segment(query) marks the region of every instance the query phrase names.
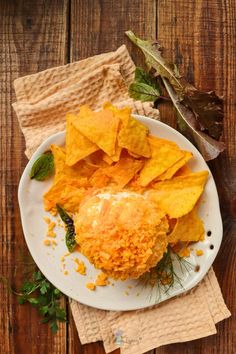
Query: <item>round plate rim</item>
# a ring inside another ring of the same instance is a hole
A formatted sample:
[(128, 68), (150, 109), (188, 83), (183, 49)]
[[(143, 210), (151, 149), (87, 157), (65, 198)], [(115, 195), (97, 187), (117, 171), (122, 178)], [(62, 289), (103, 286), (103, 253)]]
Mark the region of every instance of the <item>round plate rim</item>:
[[(29, 172), (32, 165), (35, 160), (41, 153), (42, 148), (47, 146), (53, 141), (59, 137), (65, 136), (65, 131), (61, 131), (54, 134), (45, 139), (36, 150), (27, 164), (23, 172), (19, 183), (18, 192), (18, 200), (23, 231), (24, 237), (28, 248), (36, 264), (41, 271), (54, 286), (60, 288), (55, 283), (53, 278), (47, 275), (47, 270), (40, 263), (37, 257), (36, 252), (31, 245), (26, 234), (26, 230), (24, 217), (23, 212), (23, 207), (24, 201), (22, 200), (23, 196), (23, 191), (25, 178), (28, 178)], [(220, 238), (213, 252), (211, 257), (211, 261), (205, 268), (204, 272), (198, 277), (197, 281), (193, 281), (190, 286), (185, 287), (184, 291), (179, 292), (178, 295), (182, 294), (190, 290), (198, 284), (204, 277), (209, 270), (217, 255), (222, 241), (223, 233), (223, 227), (219, 203), (219, 199), (214, 179), (209, 168), (200, 153), (192, 143), (179, 132), (173, 128), (166, 124), (157, 120), (144, 116), (145, 115), (132, 114), (134, 117), (143, 122), (147, 121), (151, 124), (156, 124), (164, 127), (172, 131), (178, 137), (185, 140), (189, 144), (191, 144), (193, 150), (194, 150), (196, 158), (201, 158), (205, 163), (207, 169), (212, 180), (215, 190), (217, 203), (216, 207), (218, 210), (220, 218), (218, 221), (220, 230), (219, 231)], [(104, 310), (119, 311), (124, 311), (135, 310), (152, 306), (157, 303), (154, 303), (148, 304), (144, 306), (133, 306), (132, 308), (124, 306), (122, 308), (114, 306), (113, 308), (108, 308), (106, 305), (102, 306), (96, 306), (92, 304), (85, 301), (81, 301), (81, 299), (75, 298), (71, 292), (62, 290), (63, 293), (76, 301), (88, 306)], [(172, 295), (168, 299), (176, 296), (176, 295)], [(165, 299), (158, 302), (167, 301)], [(124, 301), (125, 304), (125, 298)]]

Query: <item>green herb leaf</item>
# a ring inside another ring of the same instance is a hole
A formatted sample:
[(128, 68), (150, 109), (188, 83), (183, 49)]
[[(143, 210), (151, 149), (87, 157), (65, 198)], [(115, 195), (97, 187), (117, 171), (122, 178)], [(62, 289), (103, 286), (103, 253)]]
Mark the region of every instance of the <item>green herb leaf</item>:
[(141, 68), (137, 67), (135, 71), (135, 80), (129, 87), (129, 96), (137, 100), (146, 101), (150, 101), (154, 102), (159, 98), (160, 94), (160, 88), (156, 81), (147, 73)]
[(52, 321), (50, 324), (50, 327), (53, 333), (54, 333), (55, 335), (58, 330), (58, 326), (56, 321)]
[(74, 224), (73, 220), (60, 205), (56, 204), (57, 210), (63, 222), (65, 223), (66, 227), (66, 236), (65, 234), (66, 245), (69, 251), (69, 252), (73, 252), (74, 249), (77, 244), (76, 245), (75, 234)]
[(133, 82), (129, 87), (129, 95), (136, 100), (144, 101), (150, 101), (155, 102), (158, 98), (160, 95), (159, 91), (158, 91), (151, 86), (148, 85), (144, 83)]
[(30, 299), (29, 297), (27, 301), (31, 304), (34, 305), (36, 305), (38, 304), (38, 299), (36, 298), (31, 297)]
[(129, 39), (136, 45), (140, 48), (143, 53), (145, 57), (146, 64), (149, 70), (152, 68), (156, 70), (159, 75), (168, 79), (176, 91), (181, 94), (183, 93), (183, 89), (182, 85), (180, 81), (180, 76), (174, 64), (170, 63), (162, 57), (162, 55), (159, 46), (154, 46), (152, 42), (147, 40), (142, 40), (135, 36), (135, 35), (131, 30), (125, 32)]
[(53, 174), (54, 170), (54, 158), (52, 153), (51, 152), (47, 152), (47, 153), (42, 154), (34, 163), (31, 169), (30, 173), (30, 177), (31, 179), (35, 179), (38, 181), (42, 181), (49, 177)]
[(39, 308), (39, 310), (40, 314), (44, 316), (48, 313), (48, 306), (46, 305)]
[(10, 292), (16, 295), (18, 299), (18, 303), (22, 305), (27, 303), (38, 309), (41, 316), (43, 316), (42, 323), (50, 323), (50, 327), (54, 334), (58, 329), (57, 321), (62, 322), (66, 321), (66, 313), (64, 309), (60, 307), (60, 298), (64, 295), (49, 282), (39, 270), (32, 273), (31, 279), (25, 280), (23, 284), (20, 288), (20, 292), (14, 291), (10, 285), (9, 286), (8, 280), (4, 278), (0, 278), (8, 288)]
[(135, 72), (135, 77), (134, 81), (138, 83), (143, 83), (153, 87), (154, 88), (160, 93), (160, 87), (156, 80), (153, 79), (152, 76), (140, 67), (136, 67)]

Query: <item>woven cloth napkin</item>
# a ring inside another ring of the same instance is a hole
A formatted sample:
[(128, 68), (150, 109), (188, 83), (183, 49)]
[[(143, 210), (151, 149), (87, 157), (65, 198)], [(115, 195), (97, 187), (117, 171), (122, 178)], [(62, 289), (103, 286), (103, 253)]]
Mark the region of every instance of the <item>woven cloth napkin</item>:
[[(152, 108), (152, 103), (142, 103), (129, 98), (127, 87), (133, 81), (135, 66), (124, 44), (114, 52), (106, 53), (66, 65), (50, 69), (15, 80), (14, 84), (17, 100), (13, 105), (26, 141), (26, 154), (29, 159), (35, 150), (49, 135), (65, 129), (65, 115), (69, 112), (78, 112), (81, 104), (88, 104), (93, 109), (99, 109), (105, 101), (109, 101), (120, 107), (127, 105), (132, 106), (133, 112), (159, 119), (159, 112)], [(213, 268), (208, 273), (200, 284), (188, 293), (155, 306), (143, 310), (123, 312), (104, 311), (83, 305), (73, 300), (70, 300), (71, 309), (82, 345), (83, 344), (102, 340), (107, 354), (120, 346), (122, 354), (139, 354), (165, 344), (187, 341), (211, 335), (216, 333), (216, 323), (230, 316), (230, 313), (225, 304)]]

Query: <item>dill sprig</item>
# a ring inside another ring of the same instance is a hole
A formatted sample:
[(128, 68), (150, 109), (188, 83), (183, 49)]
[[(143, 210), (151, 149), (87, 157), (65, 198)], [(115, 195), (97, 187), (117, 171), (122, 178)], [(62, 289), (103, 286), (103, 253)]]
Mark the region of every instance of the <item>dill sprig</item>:
[[(184, 258), (177, 253), (169, 246), (168, 246), (167, 250), (164, 254), (162, 259), (158, 263), (150, 272), (145, 274), (140, 280), (142, 280), (136, 285), (143, 286), (144, 289), (147, 285), (151, 285), (153, 290), (156, 290), (157, 296), (157, 300), (160, 300), (163, 293), (167, 294), (171, 288), (173, 288), (176, 284), (183, 288), (182, 281), (181, 277), (177, 274), (174, 263), (176, 259), (179, 264), (182, 275), (185, 271), (189, 272), (192, 268), (193, 270), (193, 265)], [(149, 297), (152, 298), (152, 292)]]

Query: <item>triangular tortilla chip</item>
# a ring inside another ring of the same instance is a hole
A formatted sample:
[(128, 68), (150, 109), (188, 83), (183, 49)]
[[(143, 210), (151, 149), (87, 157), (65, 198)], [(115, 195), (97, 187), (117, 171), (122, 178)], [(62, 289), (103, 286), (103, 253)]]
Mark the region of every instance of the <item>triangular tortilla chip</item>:
[(172, 231), (169, 235), (168, 238), (168, 242), (174, 244), (180, 241), (185, 242), (195, 242), (204, 240), (204, 226), (202, 221), (198, 216), (195, 207), (191, 212), (179, 218), (178, 218), (173, 230)]
[(151, 153), (152, 155), (150, 159), (146, 160), (143, 168), (140, 172), (140, 178), (138, 182), (141, 186), (146, 186), (152, 181), (166, 171), (184, 156), (184, 153), (179, 149), (177, 145), (171, 142), (165, 141), (167, 140), (150, 137), (148, 138), (151, 148)]
[(51, 146), (51, 150), (54, 157), (54, 166), (55, 170), (54, 183), (59, 179), (60, 179), (62, 172), (63, 171), (65, 167), (66, 153), (64, 148), (54, 144), (52, 145)]
[(94, 112), (86, 106), (82, 106), (78, 115), (78, 119), (73, 122), (76, 129), (82, 134), (106, 153), (110, 156), (114, 155), (116, 151), (116, 143), (119, 124), (119, 119), (109, 110), (105, 110)]
[(117, 185), (121, 188), (128, 184), (128, 183), (142, 167), (143, 165), (143, 161), (139, 160), (135, 160), (134, 158), (130, 157), (122, 157), (115, 165), (108, 167), (104, 169), (104, 173), (117, 183)]
[(157, 181), (161, 181), (172, 178), (178, 170), (184, 166), (191, 158), (193, 156), (191, 152), (186, 151), (182, 151), (184, 155), (182, 158), (169, 168), (164, 173), (157, 177)]
[(188, 165), (185, 165), (179, 169), (175, 174), (174, 177), (180, 176), (184, 176), (188, 175), (192, 173), (192, 171)]
[(148, 132), (148, 128), (134, 118), (130, 117), (129, 119), (121, 128), (118, 135), (118, 144), (121, 148), (125, 148), (131, 152), (131, 153), (148, 158), (151, 156), (151, 151), (147, 137)]
[(157, 182), (154, 186), (155, 190), (150, 190), (148, 193), (148, 197), (152, 200), (158, 203), (159, 207), (163, 209), (167, 213), (170, 218), (178, 218), (188, 213), (192, 210), (202, 193), (208, 176), (208, 171), (202, 171), (195, 173), (191, 173), (190, 175), (175, 177), (169, 180), (161, 182)]
[(82, 160), (78, 162), (74, 165), (70, 167), (65, 164), (66, 156), (65, 149), (59, 146), (55, 145), (51, 145), (51, 150), (53, 154), (54, 158), (55, 173), (54, 182), (55, 184), (59, 179), (64, 178), (68, 181), (69, 179), (73, 180), (78, 180), (80, 186), (83, 180), (84, 186), (88, 185), (87, 184), (86, 182), (90, 176), (95, 170), (98, 167), (84, 160)]
[(79, 181), (75, 180), (67, 179), (63, 177), (56, 182), (49, 190), (48, 192), (44, 194), (44, 202), (45, 210), (48, 211), (55, 207), (57, 203), (58, 204), (62, 205), (67, 211), (74, 212), (78, 211), (80, 203), (85, 194), (85, 188), (81, 187)]
[(70, 114), (67, 114), (66, 137), (66, 163), (69, 167), (75, 164), (79, 161), (88, 156), (99, 149), (99, 147), (92, 142), (86, 137), (75, 127), (74, 123), (78, 121), (78, 116)]
[(107, 186), (110, 180), (110, 179), (104, 172), (104, 168), (99, 168), (92, 174), (89, 180), (90, 185), (93, 187), (98, 188), (102, 188)]

